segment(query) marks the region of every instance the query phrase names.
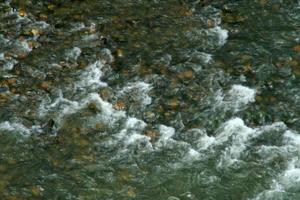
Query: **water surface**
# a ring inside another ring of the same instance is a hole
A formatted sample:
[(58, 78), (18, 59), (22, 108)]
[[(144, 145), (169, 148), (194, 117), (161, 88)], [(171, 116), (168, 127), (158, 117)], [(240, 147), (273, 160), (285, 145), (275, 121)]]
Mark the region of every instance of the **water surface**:
[(28, 1), (1, 1), (0, 7), (0, 199), (10, 200), (21, 199), (119, 200), (123, 199), (160, 200), (230, 200), (234, 199), (277, 200), (296, 200), (300, 198), (300, 134), (300, 81), (300, 3), (295, 0), (188, 1), (160, 0), (147, 1), (119, 0), (108, 1), (60, 0), (48, 2), (32, 0)]

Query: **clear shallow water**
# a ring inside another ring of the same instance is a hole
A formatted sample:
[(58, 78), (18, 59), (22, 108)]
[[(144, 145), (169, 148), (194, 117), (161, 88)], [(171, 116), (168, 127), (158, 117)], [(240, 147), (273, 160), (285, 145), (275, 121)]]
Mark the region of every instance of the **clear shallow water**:
[(300, 47), (299, 24), (300, 10), (298, 1), (216, 1), (212, 2), (196, 1), (55, 1), (51, 4), (34, 1), (23, 3), (15, 1), (1, 3), (0, 44), (1, 81), (0, 94), (0, 199), (169, 199), (299, 199), (300, 180), (299, 165), (299, 105)]

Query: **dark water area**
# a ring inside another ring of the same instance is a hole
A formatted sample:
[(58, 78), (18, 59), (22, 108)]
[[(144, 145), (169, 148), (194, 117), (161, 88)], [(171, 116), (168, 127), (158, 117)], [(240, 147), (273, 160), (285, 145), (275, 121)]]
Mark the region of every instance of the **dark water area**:
[(124, 199), (159, 200), (300, 200), (300, 2), (296, 0), (240, 0), (236, 1), (224, 0), (164, 0), (143, 1), (139, 0), (87, 1), (83, 0), (27, 1), (0, 1), (0, 200), (52, 199), (87, 200), (120, 200)]

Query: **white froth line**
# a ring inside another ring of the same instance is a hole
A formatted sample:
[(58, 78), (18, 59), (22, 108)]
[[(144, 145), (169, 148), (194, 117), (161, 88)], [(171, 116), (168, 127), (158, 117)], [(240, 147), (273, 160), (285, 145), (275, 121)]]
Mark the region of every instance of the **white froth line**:
[(31, 52), (32, 50), (32, 48), (30, 48), (27, 41), (22, 41), (21, 43), (21, 47), (22, 46), (25, 51), (26, 49), (26, 52)]
[[(76, 113), (77, 111), (87, 107), (88, 104), (92, 102), (96, 104), (96, 106), (100, 108), (101, 112), (102, 119), (107, 123), (112, 123), (112, 124), (116, 121), (121, 118), (123, 118), (126, 116), (124, 111), (120, 111), (114, 110), (112, 105), (109, 103), (105, 101), (103, 101), (101, 97), (96, 93), (90, 93), (86, 98), (79, 102), (75, 101), (72, 101), (64, 98), (62, 95), (56, 99), (53, 103), (49, 105), (45, 105), (45, 103), (41, 104), (39, 113), (42, 117), (44, 116), (53, 109), (58, 108), (59, 115), (56, 119), (59, 126), (65, 116), (68, 115)], [(59, 107), (62, 105), (62, 108)]]
[[(293, 191), (293, 188), (298, 188), (298, 187), (300, 183), (300, 170), (299, 166), (300, 166), (299, 154), (297, 154), (294, 158), (289, 161), (288, 166), (276, 179), (274, 179), (270, 189), (262, 192), (257, 195), (254, 199), (255, 200), (272, 200), (278, 193), (282, 193), (292, 189)], [(294, 147), (299, 153), (300, 151), (300, 136), (299, 134), (295, 132), (290, 130), (286, 130), (284, 133), (283, 138), (283, 142), (284, 146), (280, 147), (274, 147), (275, 148), (282, 149), (286, 151), (286, 153), (294, 153), (290, 151), (289, 152), (290, 147)], [(274, 128), (287, 129), (286, 125), (283, 123), (276, 123)], [(270, 125), (267, 129), (267, 130), (271, 128), (271, 126)], [(268, 147), (268, 148), (272, 148), (273, 147)]]
[[(234, 118), (225, 123), (221, 129), (221, 131), (216, 137), (215, 145), (219, 145), (224, 143), (230, 141), (230, 145), (225, 148), (219, 162), (218, 167), (222, 167), (226, 166), (231, 165), (237, 161), (241, 154), (247, 147), (247, 143), (250, 139), (255, 138), (262, 134), (266, 132), (277, 130), (285, 131), (284, 136), (287, 142), (291, 140), (288, 138), (297, 138), (298, 142), (300, 142), (300, 137), (296, 135), (289, 131), (286, 131), (287, 128), (283, 122), (277, 122), (270, 125), (262, 126), (263, 127), (253, 129), (246, 126), (243, 121), (239, 118)], [(289, 144), (293, 144), (293, 142), (289, 142)]]
[(184, 161), (191, 161), (189, 162), (199, 160), (201, 158), (201, 154), (199, 152), (192, 148), (189, 148), (189, 149), (184, 159)]
[(234, 139), (240, 140), (238, 139), (245, 140), (252, 132), (253, 134), (254, 130), (246, 126), (245, 125), (243, 120), (239, 118), (233, 118), (225, 123), (222, 128), (222, 130), (216, 137), (217, 142), (219, 143), (223, 143), (227, 141), (228, 141), (229, 137), (236, 133), (238, 136), (242, 136), (241, 137), (237, 137)]
[(169, 141), (170, 142), (175, 141), (172, 138), (175, 133), (175, 129), (173, 127), (169, 127), (164, 125), (160, 125), (159, 127), (159, 131), (161, 135), (157, 142), (156, 141), (156, 146), (158, 147), (162, 147), (167, 145)]
[(40, 27), (39, 28), (45, 29), (51, 25), (49, 24), (44, 21), (38, 21), (34, 24), (36, 24)]
[(300, 135), (290, 130), (287, 130), (284, 135), (284, 143), (287, 145), (291, 145), (295, 146), (299, 148), (299, 152), (300, 150)]
[[(143, 131), (147, 124), (143, 121), (136, 118), (129, 117), (126, 122), (125, 127), (118, 133), (114, 135), (113, 139), (107, 142), (107, 140), (105, 143), (111, 146), (112, 145), (117, 145), (119, 149), (119, 153), (123, 154), (127, 154), (130, 149), (130, 146), (136, 146), (138, 147), (140, 152), (153, 150), (153, 147), (150, 141), (152, 139), (146, 135), (142, 135), (141, 132)], [(123, 144), (121, 148), (120, 149), (120, 144)], [(142, 147), (141, 149), (139, 148)]]
[(143, 129), (145, 128), (147, 124), (143, 121), (133, 117), (129, 117), (131, 118), (127, 119), (126, 124), (126, 129)]
[(89, 65), (82, 73), (80, 77), (80, 80), (75, 83), (75, 90), (76, 88), (80, 88), (82, 89), (88, 87), (94, 86), (98, 88), (99, 87), (103, 87), (107, 86), (107, 83), (103, 82), (100, 80), (102, 76), (103, 75), (101, 70), (103, 66), (102, 62), (101, 61), (97, 61), (94, 63)]
[(3, 61), (5, 60), (4, 53), (0, 53), (0, 60)]
[(135, 82), (127, 84), (128, 85), (124, 87), (120, 92), (120, 94), (122, 94), (134, 89), (138, 89), (142, 91), (148, 92), (152, 89), (151, 84), (140, 81), (139, 82)]
[(255, 197), (251, 200), (274, 200), (274, 197), (281, 193), (284, 193), (285, 191), (283, 187), (275, 181), (273, 181), (272, 187), (273, 189), (266, 190), (260, 193)]
[(202, 151), (202, 150), (206, 150), (210, 147), (216, 143), (216, 138), (212, 136), (209, 136), (205, 135), (203, 136), (198, 140), (198, 144), (197, 145), (198, 149)]
[(76, 61), (79, 56), (80, 56), (82, 52), (80, 48), (78, 47), (74, 47), (74, 48), (68, 51), (67, 54), (67, 60), (71, 59)]
[(223, 29), (219, 26), (217, 26), (213, 28), (210, 28), (208, 31), (212, 33), (217, 34), (218, 38), (218, 43), (221, 47), (222, 46), (226, 43), (228, 36), (228, 31), (229, 30)]
[(222, 130), (216, 137), (216, 144), (220, 145), (226, 142), (230, 141), (230, 146), (226, 147), (221, 156), (218, 164), (217, 167), (220, 168), (232, 165), (233, 164), (238, 161), (238, 159), (243, 151), (246, 149), (246, 144), (249, 139), (257, 136), (258, 132), (254, 129), (252, 129), (246, 126), (245, 125), (242, 119), (238, 118), (234, 118), (225, 123), (221, 129)]
[(15, 131), (21, 133), (23, 135), (28, 135), (30, 134), (30, 130), (23, 125), (24, 124), (18, 123), (12, 123), (8, 121), (6, 121), (1, 123), (0, 124), (0, 130), (7, 131)]
[(151, 84), (149, 84), (141, 81), (139, 82), (135, 82), (127, 84), (119, 93), (118, 95), (121, 96), (128, 93), (133, 90), (137, 90), (139, 92), (139, 96), (137, 96), (138, 100), (141, 100), (141, 103), (146, 106), (147, 105), (151, 104), (152, 100), (152, 99), (148, 94), (148, 93), (152, 88)]
[(204, 63), (208, 64), (209, 63), (212, 61), (212, 55), (207, 53), (202, 53), (204, 52), (200, 53), (203, 55), (202, 58)]
[(239, 85), (233, 85), (229, 91), (228, 94), (233, 97), (237, 98), (237, 100), (241, 103), (246, 104), (250, 102), (254, 102), (255, 100), (255, 98), (256, 90), (249, 88), (245, 86)]
[(221, 90), (218, 90), (215, 95), (215, 98), (216, 104), (215, 108), (220, 108), (220, 107), (226, 110), (230, 110), (234, 112), (235, 113), (239, 111), (249, 104), (255, 102), (255, 100), (256, 90), (254, 89), (249, 88), (245, 86), (239, 85), (232, 85), (231, 89), (229, 90), (225, 96), (223, 94)]
[(86, 27), (84, 23), (80, 22), (78, 23), (74, 23), (72, 24), (73, 28), (72, 27), (71, 32), (74, 32), (79, 31), (85, 28)]

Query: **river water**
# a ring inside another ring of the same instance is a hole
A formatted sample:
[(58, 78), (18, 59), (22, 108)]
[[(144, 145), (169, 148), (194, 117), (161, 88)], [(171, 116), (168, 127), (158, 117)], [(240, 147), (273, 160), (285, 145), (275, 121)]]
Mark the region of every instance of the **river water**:
[(69, 0), (41, 1), (36, 0), (20, 1), (3, 0), (0, 4), (0, 199), (7, 200), (51, 199), (60, 200), (117, 200), (128, 199), (153, 200), (300, 200), (300, 2), (296, 0), (218, 0), (212, 1), (198, 0), (105, 0), (101, 1)]

